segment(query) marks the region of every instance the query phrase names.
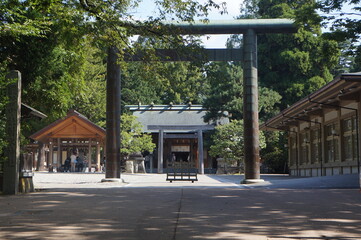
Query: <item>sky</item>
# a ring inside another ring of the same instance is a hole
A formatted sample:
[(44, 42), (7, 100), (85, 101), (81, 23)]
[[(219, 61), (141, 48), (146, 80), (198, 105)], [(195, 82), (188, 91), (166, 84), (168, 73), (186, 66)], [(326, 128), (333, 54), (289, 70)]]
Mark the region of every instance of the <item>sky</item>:
[[(214, 0), (214, 2), (219, 4), (226, 1), (227, 14), (219, 14), (218, 10), (214, 10), (209, 14), (208, 18), (211, 20), (231, 20), (240, 15), (240, 6), (243, 1), (241, 0)], [(154, 15), (156, 10), (155, 5), (153, 0), (144, 0), (139, 4), (139, 8), (134, 10), (134, 15), (139, 19), (145, 19), (149, 16)], [(207, 48), (225, 48), (226, 42), (229, 35), (209, 35), (201, 38), (203, 42), (203, 45)], [(205, 2), (205, 0), (199, 0), (199, 2)]]

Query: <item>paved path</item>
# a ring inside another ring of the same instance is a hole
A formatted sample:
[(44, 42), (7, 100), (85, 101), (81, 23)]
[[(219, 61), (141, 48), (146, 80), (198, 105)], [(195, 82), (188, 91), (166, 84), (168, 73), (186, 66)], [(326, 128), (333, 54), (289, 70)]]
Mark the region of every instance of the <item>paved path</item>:
[[(12, 196), (0, 196), (0, 239), (126, 239), (173, 240), (196, 239), (241, 239), (280, 240), (307, 239), (350, 240), (361, 239), (361, 195), (358, 188), (342, 187), (324, 187), (318, 183), (323, 180), (315, 178), (315, 184), (311, 187), (309, 178), (297, 179), (280, 176), (264, 176), (267, 180), (263, 186), (243, 186), (237, 183), (243, 178), (239, 176), (200, 176), (200, 181), (195, 183), (181, 182), (165, 183), (165, 175), (151, 174), (123, 175), (125, 183), (111, 184), (98, 183), (105, 174), (55, 174), (37, 173), (34, 179), (36, 186), (43, 190), (31, 194)], [(302, 189), (299, 180), (306, 183)], [(283, 187), (289, 181), (292, 187)], [(281, 182), (281, 187), (275, 187)]]
[(248, 185), (239, 184), (245, 176), (242, 175), (198, 175), (198, 182), (193, 183), (186, 181), (175, 181), (171, 183), (166, 180), (166, 174), (121, 174), (122, 183), (102, 183), (101, 180), (105, 178), (105, 173), (54, 173), (36, 172), (34, 178), (34, 183), (36, 188), (41, 189), (76, 188), (82, 188), (137, 187), (184, 187), (207, 188), (225, 187), (246, 188), (264, 188), (271, 189), (275, 188), (300, 189), (309, 188), (313, 189), (332, 188), (345, 188), (343, 189), (359, 188), (359, 178), (358, 174), (308, 178), (306, 177), (289, 177), (288, 175), (276, 174), (268, 174), (260, 175), (265, 182)]
[(74, 188), (104, 188), (142, 187), (198, 187), (237, 187), (240, 185), (235, 182), (237, 178), (239, 183), (244, 177), (239, 175), (233, 178), (232, 181), (220, 181), (219, 179), (215, 179), (207, 175), (198, 175), (198, 181), (193, 183), (188, 181), (175, 181), (171, 183), (166, 180), (166, 174), (122, 174), (121, 177), (123, 181), (122, 183), (102, 183), (101, 180), (105, 178), (105, 173), (35, 173), (34, 182), (36, 188), (41, 189)]

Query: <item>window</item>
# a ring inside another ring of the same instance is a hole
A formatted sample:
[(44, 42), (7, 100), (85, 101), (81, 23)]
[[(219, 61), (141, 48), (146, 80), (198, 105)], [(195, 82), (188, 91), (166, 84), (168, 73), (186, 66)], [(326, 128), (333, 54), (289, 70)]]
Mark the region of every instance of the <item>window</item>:
[(353, 117), (345, 119), (342, 122), (343, 134), (342, 138), (343, 144), (343, 148), (344, 158), (341, 160), (348, 161), (357, 160), (357, 149), (356, 128), (356, 118), (354, 115)]
[(300, 164), (308, 164), (309, 162), (309, 150), (310, 144), (309, 133), (307, 132), (303, 132), (305, 133), (300, 134), (301, 144), (301, 155)]
[(311, 164), (319, 162), (320, 158), (320, 146), (321, 148), (320, 139), (320, 129), (314, 129), (312, 130), (311, 131)]
[(293, 137), (290, 137), (290, 166), (294, 166), (298, 163), (296, 163), (297, 157), (297, 140), (295, 136), (291, 136)]
[(325, 162), (333, 162), (339, 160), (338, 141), (339, 136), (338, 135), (338, 127), (336, 123), (332, 123), (327, 125), (326, 125), (325, 129), (326, 139), (326, 157)]

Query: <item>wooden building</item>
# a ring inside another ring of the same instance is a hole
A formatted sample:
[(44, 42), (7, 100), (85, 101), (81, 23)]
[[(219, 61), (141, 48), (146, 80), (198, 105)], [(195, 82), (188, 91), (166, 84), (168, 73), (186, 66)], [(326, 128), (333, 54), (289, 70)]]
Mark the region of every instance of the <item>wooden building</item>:
[(228, 123), (228, 118), (223, 118), (216, 122), (204, 122), (204, 117), (207, 111), (200, 105), (133, 105), (127, 106), (140, 123), (143, 125), (143, 131), (152, 134), (153, 140), (157, 147), (150, 161), (149, 166), (152, 172), (162, 173), (167, 171), (168, 162), (177, 161), (182, 161), (191, 162), (198, 170), (200, 174), (215, 172), (216, 164), (216, 160), (211, 158), (208, 154), (208, 149), (204, 147), (204, 136), (208, 131), (213, 130), (216, 125)]
[(343, 174), (351, 174), (360, 172), (360, 137), (361, 132), (360, 127), (361, 98), (361, 72), (355, 73), (342, 74), (315, 92), (303, 99), (295, 103), (272, 118), (268, 120), (260, 126), (261, 130), (284, 131), (288, 132), (288, 143), (286, 147), (288, 148), (288, 164), (291, 175), (300, 176), (323, 176)]
[(106, 134), (104, 129), (93, 123), (83, 115), (74, 110), (70, 110), (65, 117), (56, 121), (30, 136), (31, 139), (35, 140), (38, 144), (40, 149), (39, 160), (41, 166), (39, 170), (43, 170), (44, 167), (59, 168), (64, 163), (65, 159), (71, 155), (74, 152), (82, 157), (86, 162), (91, 163), (90, 167), (100, 171), (101, 157), (101, 148), (105, 146), (105, 138)]

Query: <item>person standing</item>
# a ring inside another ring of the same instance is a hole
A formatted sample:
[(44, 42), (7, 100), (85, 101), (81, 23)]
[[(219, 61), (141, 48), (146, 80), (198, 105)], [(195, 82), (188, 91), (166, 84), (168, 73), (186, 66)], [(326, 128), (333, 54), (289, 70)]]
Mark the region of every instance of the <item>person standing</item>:
[(67, 157), (64, 164), (64, 172), (69, 172), (70, 171), (71, 163), (71, 158), (69, 157)]
[(106, 172), (106, 159), (104, 155), (103, 160), (103, 167), (102, 172)]
[(71, 172), (75, 172), (76, 162), (76, 157), (75, 153), (72, 153), (71, 157), (70, 155), (71, 163)]
[(83, 162), (83, 158), (79, 156), (78, 155), (76, 159), (77, 165), (76, 164), (77, 168), (77, 172), (82, 172), (84, 167)]

